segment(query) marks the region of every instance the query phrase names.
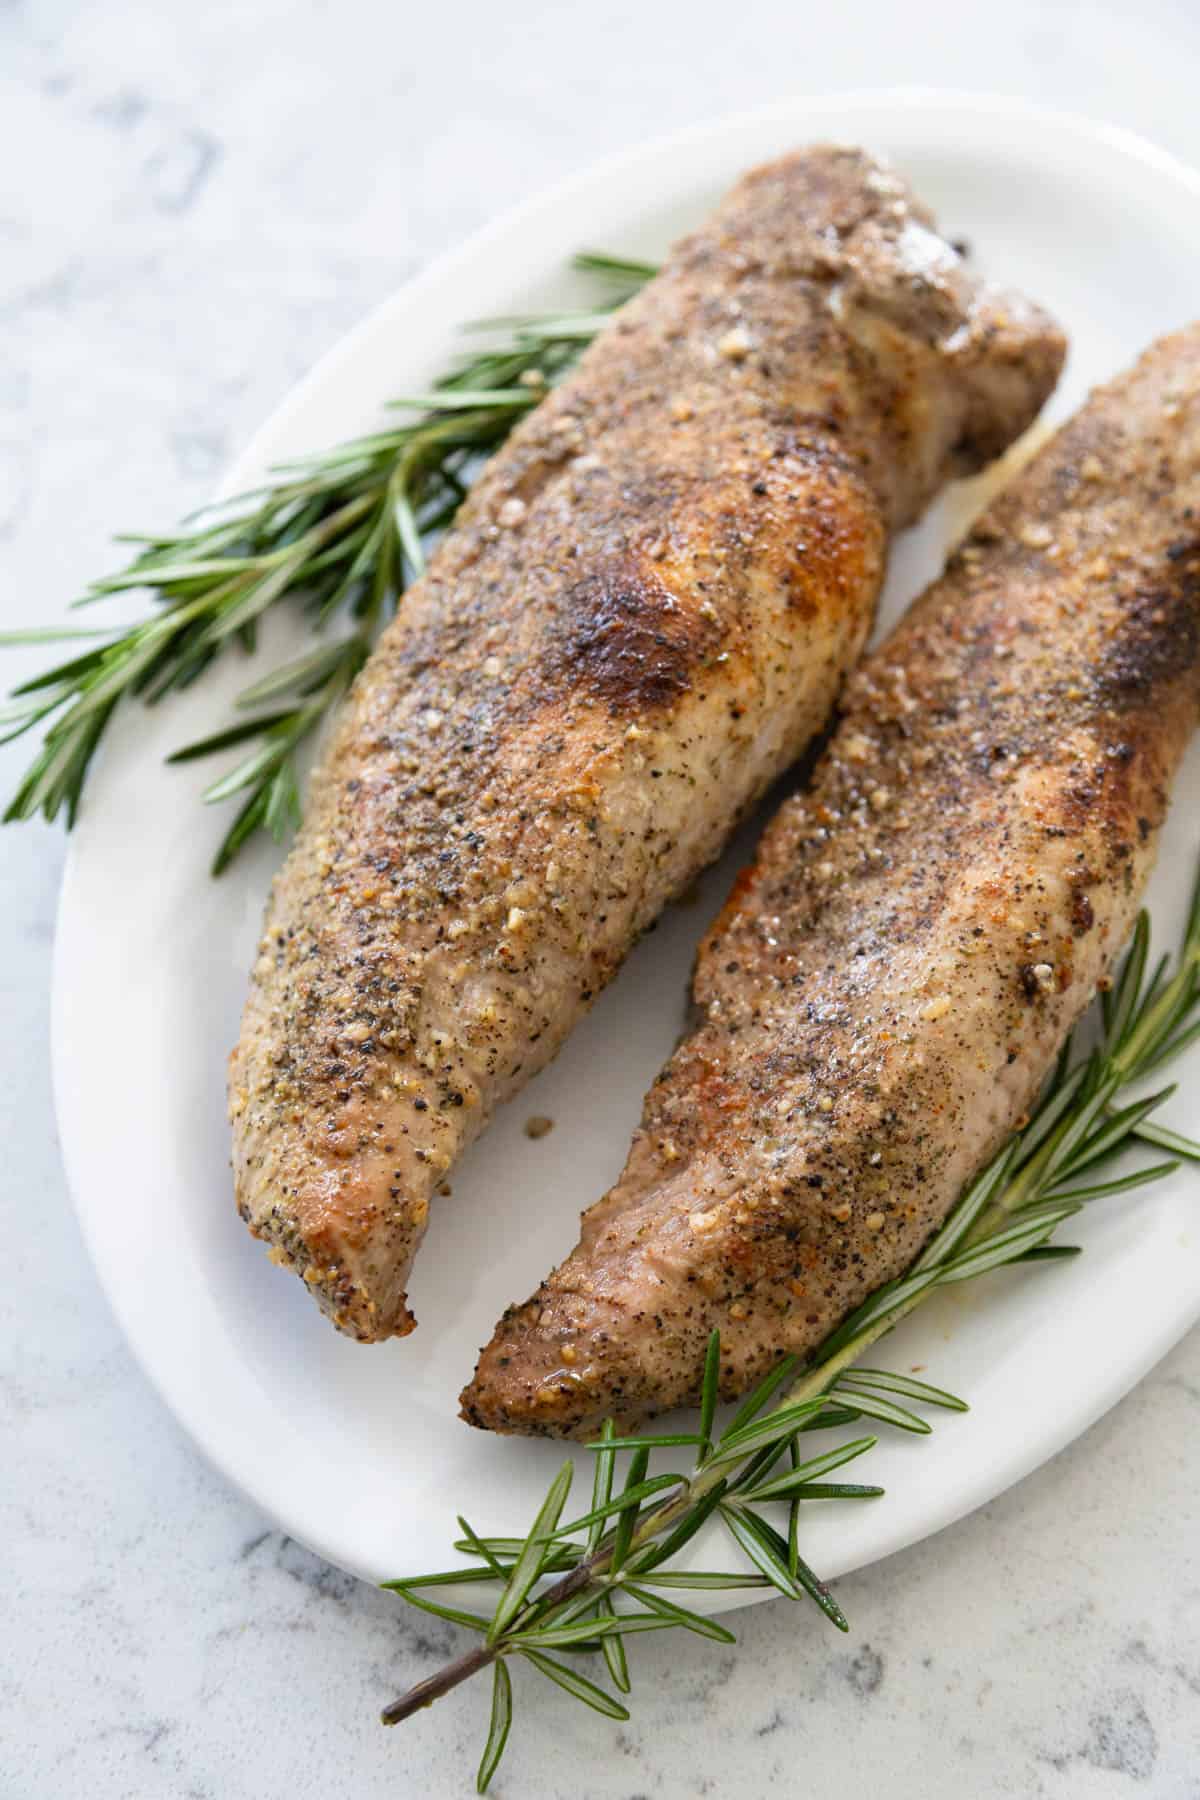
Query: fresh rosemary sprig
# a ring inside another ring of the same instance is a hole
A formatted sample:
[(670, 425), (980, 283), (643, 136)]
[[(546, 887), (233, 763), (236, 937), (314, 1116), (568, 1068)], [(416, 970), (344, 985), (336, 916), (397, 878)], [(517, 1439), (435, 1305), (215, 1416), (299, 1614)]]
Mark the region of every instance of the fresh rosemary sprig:
[(242, 805), (217, 851), (212, 870), (220, 874), (252, 834), (264, 828), (280, 841), (293, 829), (301, 813), (295, 753), (341, 698), (409, 584), (423, 572), (428, 545), (451, 521), (480, 465), (571, 366), (614, 311), (655, 272), (650, 264), (583, 252), (572, 266), (606, 281), (594, 310), (479, 322), (497, 341), (460, 363), (428, 392), (390, 403), (419, 417), (284, 467), (265, 488), (201, 510), (183, 531), (163, 537), (124, 537), (140, 547), (124, 571), (91, 583), (77, 606), (148, 588), (155, 610), (135, 625), (93, 631), (53, 628), (0, 634), (0, 645), (95, 639), (89, 647), (17, 687), (0, 713), (0, 744), (46, 723), (41, 747), (4, 814), (5, 822), (64, 814), (69, 828), (75, 819), (95, 751), (119, 701), (132, 695), (150, 704), (195, 682), (230, 643), (252, 651), (260, 619), (278, 605), (298, 603), (316, 633), (338, 621), (352, 628), (244, 690), (236, 704), (250, 715), (177, 752), (170, 761), (184, 761), (254, 742), (255, 748), (204, 792), (208, 803), (241, 797)]
[[(575, 1697), (616, 1720), (630, 1716), (618, 1696), (561, 1658), (564, 1653), (600, 1658), (617, 1694), (631, 1691), (625, 1640), (641, 1632), (680, 1628), (723, 1643), (735, 1641), (727, 1627), (680, 1604), (678, 1591), (771, 1586), (791, 1600), (809, 1599), (842, 1632), (849, 1628), (836, 1599), (799, 1553), (804, 1502), (875, 1498), (882, 1488), (824, 1478), (868, 1452), (879, 1439), (861, 1434), (807, 1455), (805, 1433), (869, 1421), (920, 1435), (931, 1430), (922, 1408), (967, 1409), (953, 1394), (906, 1376), (859, 1365), (864, 1351), (939, 1288), (1004, 1266), (1074, 1256), (1078, 1248), (1049, 1241), (1089, 1200), (1150, 1184), (1178, 1169), (1181, 1156), (1200, 1163), (1200, 1145), (1152, 1121), (1173, 1087), (1123, 1104), (1122, 1092), (1200, 1037), (1200, 878), (1172, 973), (1165, 956), (1148, 979), (1149, 922), (1140, 915), (1118, 979), (1097, 1010), (1095, 1049), (1076, 1059), (1069, 1040), (1033, 1113), (979, 1174), (909, 1272), (871, 1294), (805, 1363), (787, 1357), (758, 1385), (719, 1433), (715, 1426), (720, 1355), (718, 1332), (709, 1341), (696, 1429), (618, 1437), (610, 1420), (596, 1442), (593, 1493), (588, 1511), (562, 1524), (575, 1465), (565, 1462), (525, 1538), (482, 1538), (461, 1516), (455, 1548), (472, 1560), (461, 1568), (384, 1583), (413, 1605), (478, 1634), (479, 1644), (385, 1708), (383, 1723), (398, 1724), (489, 1665), (493, 1670), (492, 1718), (477, 1779), (484, 1792), (507, 1744), (514, 1702), (508, 1661), (517, 1656)], [(709, 1521), (720, 1523), (751, 1567), (700, 1571), (669, 1566)], [(487, 1613), (441, 1602), (427, 1590), (464, 1584), (499, 1586), (499, 1597)], [(1106, 1178), (1102, 1165), (1138, 1143), (1168, 1150), (1171, 1158)], [(649, 1474), (651, 1450), (686, 1446), (693, 1454), (687, 1470)], [(620, 1488), (615, 1483), (618, 1457), (626, 1459)]]

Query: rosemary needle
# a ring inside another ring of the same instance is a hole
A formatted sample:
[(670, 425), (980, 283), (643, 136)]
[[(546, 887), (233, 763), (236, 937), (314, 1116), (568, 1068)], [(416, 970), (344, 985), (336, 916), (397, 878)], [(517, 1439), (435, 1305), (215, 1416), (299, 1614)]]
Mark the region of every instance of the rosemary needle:
[[(132, 627), (92, 630), (56, 627), (0, 633), (0, 645), (87, 640), (64, 660), (17, 687), (0, 711), (0, 743), (41, 727), (42, 743), (3, 816), (6, 822), (62, 815), (73, 825), (97, 749), (119, 702), (134, 696), (151, 705), (198, 680), (232, 643), (252, 651), (261, 618), (280, 605), (301, 609), (314, 634), (315, 647), (239, 695), (240, 717), (170, 757), (179, 762), (240, 748), (242, 758), (205, 790), (208, 803), (241, 802), (212, 863), (218, 875), (259, 830), (282, 841), (300, 821), (298, 752), (345, 693), (407, 588), (423, 572), (428, 546), (451, 522), (478, 467), (574, 363), (614, 310), (656, 272), (651, 264), (585, 252), (573, 264), (605, 285), (591, 311), (527, 316), (488, 325), (498, 342), (462, 360), (426, 393), (391, 403), (410, 418), (279, 470), (267, 487), (202, 510), (175, 535), (124, 538), (139, 547), (125, 569), (91, 583), (78, 603), (90, 605), (136, 588), (150, 591), (155, 609)], [(336, 638), (320, 635), (335, 623), (343, 628)]]
[[(462, 1582), (500, 1586), (490, 1616), (446, 1607), (422, 1590), (453, 1581), (450, 1572), (386, 1584), (411, 1603), (481, 1634), (478, 1644), (383, 1710), (383, 1723), (397, 1724), (489, 1665), (494, 1669), (491, 1724), (477, 1779), (483, 1793), (499, 1763), (513, 1720), (513, 1693), (505, 1660), (517, 1656), (575, 1698), (613, 1719), (629, 1717), (625, 1704), (574, 1665), (591, 1657), (624, 1697), (632, 1686), (624, 1640), (642, 1632), (677, 1627), (726, 1644), (733, 1634), (681, 1603), (680, 1591), (769, 1586), (796, 1603), (810, 1602), (840, 1631), (848, 1626), (835, 1597), (800, 1555), (804, 1508), (811, 1503), (861, 1503), (883, 1494), (879, 1486), (821, 1479), (872, 1450), (878, 1437), (860, 1434), (806, 1457), (804, 1432), (863, 1422), (927, 1436), (929, 1410), (963, 1413), (966, 1403), (939, 1386), (859, 1364), (868, 1347), (940, 1287), (1022, 1262), (1052, 1263), (1077, 1249), (1049, 1241), (1090, 1200), (1152, 1183), (1181, 1166), (1175, 1157), (1200, 1160), (1200, 1145), (1150, 1122), (1171, 1089), (1121, 1105), (1122, 1092), (1200, 1036), (1200, 882), (1172, 970), (1164, 962), (1148, 977), (1149, 923), (1139, 917), (1119, 978), (1105, 999), (1096, 1049), (1074, 1059), (1069, 1043), (1030, 1118), (979, 1174), (908, 1273), (871, 1294), (804, 1363), (787, 1357), (769, 1373), (719, 1433), (715, 1428), (721, 1345), (713, 1332), (703, 1370), (699, 1431), (617, 1437), (610, 1420), (594, 1445), (596, 1471), (590, 1510), (561, 1526), (573, 1465), (563, 1465), (526, 1538), (483, 1538), (461, 1520)], [(710, 1521), (720, 1524), (744, 1560), (739, 1570), (668, 1567)], [(1113, 1178), (1097, 1178), (1113, 1157), (1147, 1142), (1173, 1155)], [(648, 1477), (650, 1449), (691, 1446), (689, 1467)], [(547, 1653), (570, 1650), (571, 1666)]]

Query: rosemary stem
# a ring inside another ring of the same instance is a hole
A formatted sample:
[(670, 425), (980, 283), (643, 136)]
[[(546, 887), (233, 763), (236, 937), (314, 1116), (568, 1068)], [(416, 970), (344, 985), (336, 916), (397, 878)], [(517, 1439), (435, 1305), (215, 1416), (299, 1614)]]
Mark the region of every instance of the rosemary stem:
[(404, 1721), (489, 1665), (502, 1653), (502, 1643), (478, 1645), (446, 1665), (434, 1674), (417, 1684), (386, 1707), (381, 1714), (381, 1723), (393, 1726)]
[(1127, 1080), (1138, 1067), (1146, 1046), (1154, 1043), (1164, 1022), (1170, 1018), (1192, 973), (1200, 964), (1200, 941), (1188, 946), (1181, 960), (1177, 973), (1147, 1009), (1123, 1045), (1116, 1050), (1112, 1058), (1113, 1067)]
[[(380, 1718), (386, 1726), (402, 1722), (487, 1666), (510, 1649), (512, 1640), (528, 1627), (535, 1615), (542, 1616), (599, 1582), (609, 1572), (613, 1550), (611, 1541), (603, 1544), (534, 1598), (516, 1615), (505, 1632), (494, 1643), (479, 1645), (394, 1700), (383, 1711)], [(723, 1478), (714, 1470), (705, 1481), (705, 1471), (698, 1471), (692, 1481), (676, 1495), (648, 1513), (630, 1541), (630, 1554), (676, 1524), (691, 1508), (695, 1500)]]
[(779, 1405), (784, 1408), (818, 1396), (829, 1388), (841, 1372), (853, 1364), (869, 1346), (888, 1331), (927, 1297), (934, 1284), (915, 1293), (851, 1339), (831, 1357), (815, 1364), (787, 1389)]

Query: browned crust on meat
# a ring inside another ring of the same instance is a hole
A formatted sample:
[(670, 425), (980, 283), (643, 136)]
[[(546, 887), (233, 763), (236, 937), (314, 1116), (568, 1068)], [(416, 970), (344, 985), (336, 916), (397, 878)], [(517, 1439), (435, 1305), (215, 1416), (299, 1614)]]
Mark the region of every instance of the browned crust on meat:
[(338, 1327), (366, 1340), (411, 1330), (406, 1278), (438, 1184), (493, 1109), (548, 1059), (642, 929), (718, 850), (742, 811), (821, 726), (870, 623), (889, 529), (915, 515), (948, 474), (1024, 427), (1054, 382), (1062, 336), (1025, 303), (979, 291), (898, 180), (857, 152), (818, 149), (752, 174), (590, 349), (577, 372), (524, 422), (477, 482), (456, 524), (360, 678), (311, 787), (305, 825), (273, 891), (230, 1083), (238, 1206), (252, 1229), (301, 1274)]
[(808, 790), (783, 806), (701, 950), (695, 980), (698, 1023), (654, 1084), (621, 1182), (585, 1215), (580, 1245), (524, 1306), (508, 1309), (462, 1400), (466, 1419), (496, 1430), (588, 1435), (610, 1413), (626, 1422), (695, 1397), (709, 1331), (722, 1331), (722, 1392), (737, 1395), (786, 1354), (808, 1352), (873, 1288), (904, 1271), (972, 1176), (1028, 1108), (1062, 1041), (1126, 938), (1151, 863), (1173, 776), (1200, 709), (1200, 325), (1157, 344), (1132, 371), (1096, 395), (977, 524), (940, 579), (849, 683), (844, 716)]

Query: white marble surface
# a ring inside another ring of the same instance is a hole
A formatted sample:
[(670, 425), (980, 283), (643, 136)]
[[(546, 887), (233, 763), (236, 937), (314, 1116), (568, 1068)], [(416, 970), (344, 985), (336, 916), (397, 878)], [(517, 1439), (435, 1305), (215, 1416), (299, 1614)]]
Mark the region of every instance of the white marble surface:
[[(85, 576), (105, 565), (112, 528), (169, 521), (205, 495), (231, 451), (324, 347), (406, 275), (512, 201), (603, 152), (660, 129), (797, 91), (915, 81), (1022, 93), (1133, 125), (1200, 162), (1200, 16), (1186, 0), (1129, 7), (1011, 0), (1000, 18), (966, 6), (695, 0), (412, 4), (98, 0), (0, 0), (0, 553), (4, 624), (53, 617)], [(29, 827), (0, 839), (4, 1306), (0, 1528), (6, 1571), (0, 1619), (0, 1793), (18, 1800), (247, 1800), (260, 1796), (453, 1796), (469, 1791), (485, 1696), (468, 1689), (395, 1735), (374, 1724), (380, 1702), (445, 1656), (453, 1634), (341, 1576), (286, 1540), (198, 1459), (132, 1364), (85, 1260), (59, 1166), (49, 1091), (46, 1005), (60, 837)], [(855, 1633), (847, 1644), (780, 1604), (741, 1614), (738, 1652), (645, 1639), (636, 1649), (641, 1703), (623, 1730), (521, 1681), (516, 1741), (495, 1792), (533, 1798), (892, 1793), (902, 1800), (1200, 1795), (1200, 1337), (1193, 1335), (1119, 1408), (1051, 1466), (944, 1536), (839, 1584)], [(21, 746), (0, 752), (0, 785), (9, 788), (24, 758)]]

